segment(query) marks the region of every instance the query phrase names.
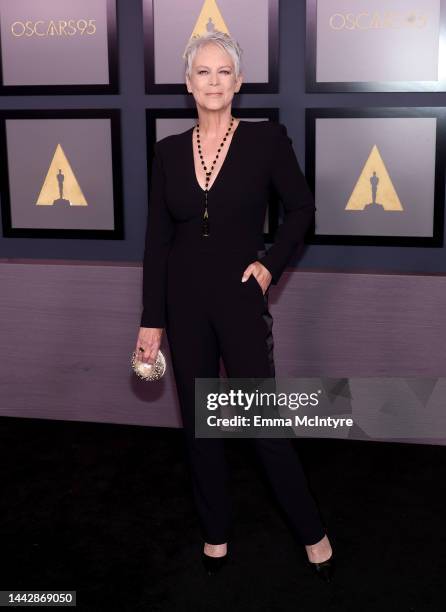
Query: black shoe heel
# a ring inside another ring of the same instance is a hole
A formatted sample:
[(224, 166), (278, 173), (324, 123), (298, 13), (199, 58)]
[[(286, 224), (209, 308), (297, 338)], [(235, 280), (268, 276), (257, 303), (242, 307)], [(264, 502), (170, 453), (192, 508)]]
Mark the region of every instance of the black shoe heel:
[(219, 557), (212, 557), (202, 552), (202, 562), (205, 569), (208, 575), (213, 575), (219, 572), (223, 568), (227, 561), (228, 553), (223, 556)]
[(333, 553), (330, 558), (320, 563), (312, 562), (307, 558), (308, 563), (323, 581), (328, 583), (333, 581), (334, 573), (334, 569), (335, 563)]

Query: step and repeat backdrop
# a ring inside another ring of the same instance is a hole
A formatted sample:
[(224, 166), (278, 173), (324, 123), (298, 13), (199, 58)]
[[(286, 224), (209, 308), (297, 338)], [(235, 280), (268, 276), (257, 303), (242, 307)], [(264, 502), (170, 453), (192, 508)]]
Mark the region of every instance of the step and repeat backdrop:
[[(444, 172), (445, 164), (445, 112), (442, 107), (368, 108), (361, 105), (344, 108), (306, 108), (306, 175), (316, 197), (316, 222), (307, 238), (307, 243), (443, 247)], [(125, 240), (125, 208), (122, 194), (120, 109), (87, 110), (0, 111), (0, 162), (3, 235), (9, 237), (68, 237)], [(446, 91), (444, 36), (446, 1), (423, 0), (408, 7), (406, 0), (306, 0), (306, 87), (308, 92), (333, 92)], [(119, 93), (117, 0), (2, 0), (0, 7), (0, 95)], [(183, 53), (189, 38), (217, 29), (238, 39), (244, 51), (244, 93), (278, 93), (279, 64), (279, 0), (141, 0), (144, 36), (145, 89), (147, 94), (185, 94)], [(147, 155), (149, 163), (154, 139), (191, 128), (195, 112), (164, 108), (147, 111)], [(234, 109), (240, 117), (255, 120), (279, 120), (279, 108)], [(280, 219), (280, 203), (272, 201), (265, 219), (265, 240), (271, 244)]]

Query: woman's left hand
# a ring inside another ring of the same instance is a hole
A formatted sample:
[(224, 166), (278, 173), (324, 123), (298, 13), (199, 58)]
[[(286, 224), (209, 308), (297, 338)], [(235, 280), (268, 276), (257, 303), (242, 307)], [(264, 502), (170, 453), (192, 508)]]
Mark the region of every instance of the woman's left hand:
[(264, 296), (271, 282), (272, 276), (268, 269), (262, 264), (258, 260), (252, 263), (244, 270), (242, 278), (242, 282), (246, 282), (251, 274), (253, 275), (260, 286)]

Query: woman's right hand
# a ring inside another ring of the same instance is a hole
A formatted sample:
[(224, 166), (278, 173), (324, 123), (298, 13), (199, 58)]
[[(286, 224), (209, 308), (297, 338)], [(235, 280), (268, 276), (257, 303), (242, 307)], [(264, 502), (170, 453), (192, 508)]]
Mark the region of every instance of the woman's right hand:
[[(136, 356), (136, 360), (152, 365), (154, 364), (160, 347), (163, 328), (156, 328), (140, 327), (135, 350)], [(144, 352), (140, 351), (140, 347), (144, 349)]]

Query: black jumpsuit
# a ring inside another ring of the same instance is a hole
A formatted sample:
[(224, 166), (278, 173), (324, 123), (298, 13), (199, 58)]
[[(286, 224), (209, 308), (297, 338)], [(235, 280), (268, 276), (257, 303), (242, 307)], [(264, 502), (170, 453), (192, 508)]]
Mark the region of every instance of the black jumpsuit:
[[(232, 512), (223, 438), (195, 438), (194, 419), (194, 377), (218, 378), (220, 356), (228, 377), (274, 377), (272, 318), (268, 309), (268, 291), (265, 295), (252, 274), (247, 282), (241, 283), (243, 270), (257, 259), (271, 272), (273, 285), (277, 283), (289, 259), (302, 244), (304, 235), (314, 215), (314, 200), (299, 165), (285, 127), (277, 123), (240, 121), (234, 132), (224, 162), (208, 193), (210, 236), (202, 237), (202, 219), (204, 208), (204, 192), (196, 180), (193, 152), (193, 129), (157, 141), (153, 160), (143, 270), (143, 309), (140, 326), (166, 328), (181, 410), (194, 496), (204, 540), (212, 545), (227, 542), (232, 532)], [(325, 535), (325, 530), (305, 478), (298, 456), (288, 438), (253, 438), (256, 450), (279, 502), (297, 539), (304, 544), (315, 544)], [(283, 202), (285, 214), (272, 246), (266, 252), (263, 240), (263, 227), (268, 201), (273, 193)]]

